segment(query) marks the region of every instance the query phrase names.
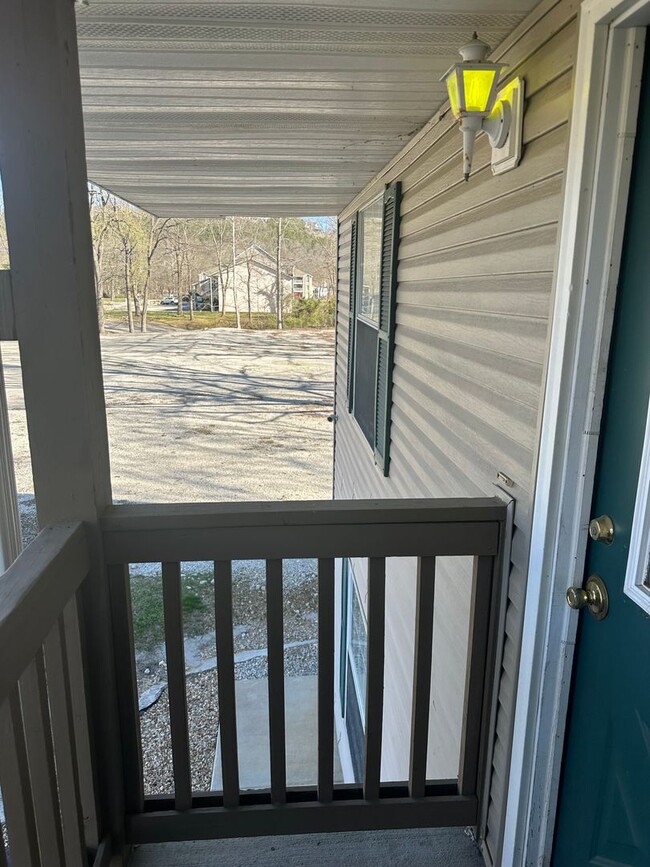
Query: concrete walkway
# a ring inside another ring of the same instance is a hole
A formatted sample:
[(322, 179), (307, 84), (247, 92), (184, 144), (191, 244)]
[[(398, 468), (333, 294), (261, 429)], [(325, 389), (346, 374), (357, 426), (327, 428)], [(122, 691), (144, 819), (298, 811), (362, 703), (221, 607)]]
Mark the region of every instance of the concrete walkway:
[(316, 864), (320, 867), (485, 867), (474, 841), (460, 829), (416, 829), (404, 831), (356, 832), (280, 837), (263, 837), (231, 840), (150, 845), (139, 847), (132, 858), (131, 867), (311, 867)]
[[(287, 782), (288, 786), (316, 785), (317, 780), (318, 739), (317, 732), (317, 676), (304, 676), (285, 678), (285, 697)], [(237, 728), (240, 768), (240, 784), (242, 789), (261, 789), (270, 787), (268, 692), (268, 679), (263, 679), (236, 681)], [(222, 791), (221, 754), (221, 739), (219, 735), (217, 742), (211, 787), (212, 791)], [(343, 781), (338, 753), (335, 749), (335, 783)]]

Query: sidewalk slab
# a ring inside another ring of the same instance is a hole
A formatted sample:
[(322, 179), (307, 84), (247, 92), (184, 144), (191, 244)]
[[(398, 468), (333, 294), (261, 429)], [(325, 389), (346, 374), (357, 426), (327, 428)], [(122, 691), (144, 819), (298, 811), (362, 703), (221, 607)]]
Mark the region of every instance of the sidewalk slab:
[[(318, 679), (315, 675), (285, 678), (285, 704), (287, 779), (287, 786), (302, 786), (315, 785), (317, 781), (318, 741), (317, 719)], [(268, 701), (268, 679), (236, 681), (237, 728), (240, 782), (241, 790), (270, 788), (269, 730)], [(211, 786), (212, 791), (222, 791), (221, 738), (218, 734)], [(334, 783), (343, 782), (338, 751), (335, 746)]]

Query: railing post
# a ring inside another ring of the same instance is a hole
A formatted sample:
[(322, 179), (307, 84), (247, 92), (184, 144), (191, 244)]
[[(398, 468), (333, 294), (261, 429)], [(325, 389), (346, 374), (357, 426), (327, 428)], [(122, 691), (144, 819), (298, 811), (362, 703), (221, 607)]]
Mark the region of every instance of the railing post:
[(495, 556), (477, 556), (475, 560), (472, 584), (472, 596), (470, 610), (467, 663), (467, 672), (465, 690), (465, 711), (462, 731), (458, 789), (460, 795), (477, 794), (481, 737), (484, 715), (485, 679), (488, 668), (487, 656), (490, 626), (492, 615), (492, 585), (495, 562)]
[(97, 762), (102, 834), (109, 832), (118, 840), (123, 837), (124, 821), (120, 746), (108, 600), (98, 519), (111, 500), (108, 448), (94, 280), (74, 3), (69, 0), (8, 0), (3, 5), (0, 32), (0, 115), (2, 119), (2, 177), (17, 328), (19, 339), (37, 511), (40, 526), (70, 519), (85, 521), (89, 527), (92, 567), (81, 597), (86, 630), (94, 756)]

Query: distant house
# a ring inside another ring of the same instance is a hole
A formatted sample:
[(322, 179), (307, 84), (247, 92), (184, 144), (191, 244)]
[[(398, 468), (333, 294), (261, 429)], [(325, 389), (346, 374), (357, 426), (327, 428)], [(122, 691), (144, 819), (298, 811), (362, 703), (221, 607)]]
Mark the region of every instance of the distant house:
[[(275, 313), (277, 308), (277, 259), (259, 245), (251, 245), (237, 256), (234, 269), (234, 283), (239, 310), (261, 313)], [(232, 263), (199, 275), (199, 280), (192, 285), (192, 294), (201, 296), (207, 302), (211, 296), (213, 300), (213, 308), (227, 312), (233, 312), (236, 308), (233, 290), (233, 267)], [(291, 270), (283, 269), (282, 278), (282, 291), (284, 300), (313, 297), (313, 277), (295, 265)]]

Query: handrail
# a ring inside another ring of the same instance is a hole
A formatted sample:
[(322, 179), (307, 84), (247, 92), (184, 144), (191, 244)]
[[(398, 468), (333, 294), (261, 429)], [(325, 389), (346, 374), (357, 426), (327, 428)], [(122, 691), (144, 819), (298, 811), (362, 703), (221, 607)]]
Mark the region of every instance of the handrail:
[(123, 505), (108, 508), (101, 519), (107, 563), (127, 563), (165, 561), (360, 556), (410, 556), (417, 550), (420, 556), (494, 555), (497, 551), (498, 537), (495, 527), (503, 517), (503, 501), (493, 498), (399, 500), (305, 501), (257, 503)]
[(76, 595), (90, 570), (90, 559), (85, 527), (77, 521), (45, 528), (0, 578), (0, 778), (9, 844), (8, 856), (0, 836), (0, 862), (33, 867), (47, 863), (57, 867), (86, 867), (94, 853), (94, 864), (107, 864), (108, 846), (99, 847), (95, 775), (85, 691), (85, 664)]
[(0, 704), (5, 700), (59, 618), (67, 604), (88, 573), (90, 564), (85, 529), (80, 522), (62, 524), (45, 528), (0, 578), (0, 687)]

